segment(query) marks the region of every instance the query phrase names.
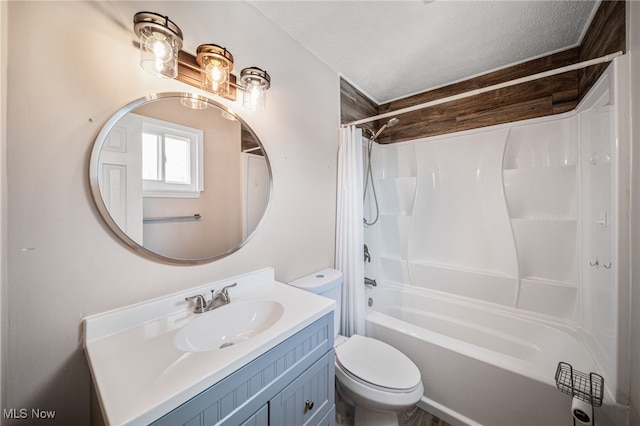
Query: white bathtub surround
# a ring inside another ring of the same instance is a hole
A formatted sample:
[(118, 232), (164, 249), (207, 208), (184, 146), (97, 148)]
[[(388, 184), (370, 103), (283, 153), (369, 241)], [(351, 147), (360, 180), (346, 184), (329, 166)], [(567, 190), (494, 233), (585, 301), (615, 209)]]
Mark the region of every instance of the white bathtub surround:
[(629, 318), (630, 278), (629, 233), (630, 223), (637, 223), (637, 218), (629, 218), (630, 163), (631, 153), (628, 124), (630, 120), (628, 108), (621, 107), (628, 104), (629, 89), (628, 62), (629, 57), (625, 56), (614, 62), (600, 80), (599, 84), (591, 90), (578, 109), (580, 121), (580, 218), (581, 260), (579, 270), (581, 281), (581, 331), (591, 354), (595, 358), (616, 401), (627, 405), (629, 396), (629, 322), (625, 319)]
[[(427, 290), (391, 284), (368, 291), (367, 296), (373, 298), (373, 306), (367, 317), (367, 335), (393, 345), (412, 359), (420, 369), (425, 389), (420, 406), (441, 418), (454, 424), (509, 426), (563, 426), (571, 424), (571, 398), (556, 389), (554, 375), (559, 360), (568, 362), (580, 371), (595, 371), (597, 367), (589, 355), (578, 333), (570, 328), (517, 314), (512, 311), (484, 306)], [(596, 418), (601, 425), (617, 425), (625, 412), (611, 408), (612, 400), (608, 397), (606, 411), (596, 407)]]
[(353, 126), (340, 129), (340, 145), (338, 155), (338, 189), (336, 244), (335, 267), (344, 274), (344, 282), (342, 289), (341, 333), (347, 337), (357, 333), (364, 334), (364, 275), (363, 252), (364, 243), (363, 228), (363, 167), (362, 144), (362, 130)]
[[(160, 298), (85, 318), (84, 323), (84, 347), (106, 424), (148, 424), (190, 399), (334, 309), (335, 302), (275, 281), (273, 268), (262, 270), (201, 286)], [(216, 309), (224, 310), (228, 306), (269, 301), (282, 305), (282, 316), (269, 328), (251, 338), (220, 350), (194, 351), (179, 348), (176, 339), (181, 330), (193, 321), (198, 321), (208, 314), (193, 314), (191, 303), (184, 301), (185, 297), (208, 293), (212, 289), (218, 290), (233, 283), (238, 284), (229, 290), (231, 304)]]
[[(570, 400), (554, 389), (554, 374), (558, 361), (573, 362), (576, 369), (605, 376), (605, 406), (596, 410), (596, 421), (600, 424), (617, 424), (625, 415), (611, 404), (628, 404), (628, 302), (629, 293), (628, 210), (629, 167), (629, 154), (626, 56), (617, 58), (575, 112), (391, 145), (376, 145), (372, 158), (381, 211), (380, 223), (365, 229), (365, 240), (373, 261), (365, 266), (366, 277), (376, 278), (380, 287), (402, 288), (387, 321), (380, 318), (380, 300), (391, 296), (375, 297), (373, 312), (367, 318), (367, 333), (400, 348), (420, 367), (432, 412), (470, 424), (524, 424), (515, 415), (533, 407), (523, 400), (549, 400), (549, 412), (558, 414), (538, 424), (550, 425), (569, 413)], [(513, 398), (513, 409), (499, 410), (484, 418), (481, 400), (503, 405), (477, 383), (459, 384), (465, 374), (493, 384), (513, 383), (496, 394)], [(431, 346), (415, 347), (419, 334), (426, 334)], [(417, 294), (433, 298), (424, 306), (414, 303)], [(439, 305), (452, 307), (457, 303), (465, 310), (440, 311)], [(457, 380), (445, 380), (444, 370)], [(425, 315), (428, 320), (409, 326)]]

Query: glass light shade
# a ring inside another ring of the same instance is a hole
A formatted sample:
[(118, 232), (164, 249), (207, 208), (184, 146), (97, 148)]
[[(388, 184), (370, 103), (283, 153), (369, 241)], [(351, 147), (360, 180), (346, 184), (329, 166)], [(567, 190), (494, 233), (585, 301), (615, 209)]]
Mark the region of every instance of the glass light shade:
[(178, 53), (182, 46), (182, 32), (175, 24), (166, 17), (150, 12), (139, 12), (134, 17), (134, 30), (140, 39), (140, 64), (143, 69), (156, 77), (175, 78), (178, 73)]
[(228, 111), (223, 111), (221, 112), (221, 116), (226, 119), (232, 121), (236, 121), (237, 119), (232, 110)]
[(180, 101), (182, 105), (189, 108), (198, 110), (202, 109), (206, 109), (208, 105), (207, 104), (206, 100), (205, 100), (196, 94), (192, 93), (184, 93), (184, 94)]
[(256, 67), (242, 69), (241, 73), (240, 82), (244, 90), (243, 99), (243, 107), (247, 108), (253, 111), (259, 111), (264, 110), (266, 103), (266, 92), (270, 86), (270, 77), (267, 72)]
[(198, 46), (196, 59), (201, 69), (201, 80), (202, 88), (214, 94), (222, 96), (230, 94), (229, 77), (230, 73), (233, 68), (233, 56), (225, 48), (212, 44)]
[(266, 102), (266, 91), (257, 84), (251, 84), (245, 90), (243, 96), (243, 107), (247, 108), (253, 111), (259, 111), (264, 110)]

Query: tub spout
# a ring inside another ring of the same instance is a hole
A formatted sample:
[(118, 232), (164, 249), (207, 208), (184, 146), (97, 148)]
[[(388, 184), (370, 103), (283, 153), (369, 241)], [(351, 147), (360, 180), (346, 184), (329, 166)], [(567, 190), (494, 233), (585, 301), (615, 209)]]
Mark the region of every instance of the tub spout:
[(366, 285), (377, 286), (377, 283), (375, 279), (371, 279), (366, 277), (364, 279), (364, 284)]

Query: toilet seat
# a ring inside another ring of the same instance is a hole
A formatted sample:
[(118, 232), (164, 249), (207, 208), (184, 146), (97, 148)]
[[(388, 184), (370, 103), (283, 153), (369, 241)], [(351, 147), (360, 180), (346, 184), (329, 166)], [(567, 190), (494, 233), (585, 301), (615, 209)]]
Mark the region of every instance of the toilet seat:
[(354, 380), (383, 391), (395, 393), (403, 393), (410, 392), (422, 385), (420, 372), (414, 363), (405, 355), (395, 348), (381, 341), (359, 335), (354, 335), (335, 348), (337, 367)]
[(336, 357), (335, 367), (336, 371), (336, 376), (342, 379), (343, 382), (347, 376), (353, 382), (358, 384), (364, 387), (387, 394), (400, 394), (404, 395), (408, 392), (412, 392), (422, 385), (421, 381), (412, 388), (404, 389), (398, 389), (390, 388), (382, 386), (376, 384), (362, 379), (356, 376), (346, 369), (340, 362)]

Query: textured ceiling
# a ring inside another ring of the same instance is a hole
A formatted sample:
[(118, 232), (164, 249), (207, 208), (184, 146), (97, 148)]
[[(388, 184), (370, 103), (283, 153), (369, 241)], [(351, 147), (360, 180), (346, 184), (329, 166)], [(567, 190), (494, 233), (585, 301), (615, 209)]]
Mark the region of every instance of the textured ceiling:
[(579, 45), (600, 1), (569, 1), (454, 1), (450, 0), (420, 1), (399, 0), (393, 1), (251, 1), (252, 5), (320, 59), (379, 104), (407, 96)]

